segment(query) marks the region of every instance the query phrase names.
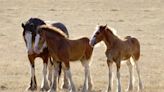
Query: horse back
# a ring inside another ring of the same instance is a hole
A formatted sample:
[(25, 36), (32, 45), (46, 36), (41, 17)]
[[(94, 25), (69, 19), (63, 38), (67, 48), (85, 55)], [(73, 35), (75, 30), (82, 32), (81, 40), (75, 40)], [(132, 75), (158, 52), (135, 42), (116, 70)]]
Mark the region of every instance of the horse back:
[(70, 54), (69, 53), (71, 61), (82, 59), (90, 59), (92, 52), (93, 49), (92, 48), (89, 44), (89, 39), (86, 37), (81, 38), (76, 40), (69, 40), (70, 42), (69, 41), (70, 48), (69, 52)]

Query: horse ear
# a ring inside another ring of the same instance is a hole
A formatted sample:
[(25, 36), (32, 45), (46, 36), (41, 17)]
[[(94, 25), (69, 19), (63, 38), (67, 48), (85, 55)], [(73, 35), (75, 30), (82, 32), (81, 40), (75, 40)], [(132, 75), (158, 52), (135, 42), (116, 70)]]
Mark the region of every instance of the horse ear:
[(25, 28), (25, 24), (23, 23), (21, 24), (22, 28)]
[(107, 24), (103, 27), (105, 27), (106, 30), (107, 28)]
[(107, 27), (107, 23), (104, 27), (106, 28)]

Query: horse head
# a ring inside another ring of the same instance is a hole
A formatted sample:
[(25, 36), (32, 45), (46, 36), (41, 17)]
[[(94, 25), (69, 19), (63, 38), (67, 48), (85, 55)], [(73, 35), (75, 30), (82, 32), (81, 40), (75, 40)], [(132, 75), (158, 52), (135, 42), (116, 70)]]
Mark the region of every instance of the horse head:
[(28, 54), (31, 55), (29, 54), (33, 54), (33, 44), (35, 40), (36, 32), (36, 28), (41, 25), (45, 24), (44, 21), (38, 18), (31, 18), (26, 22), (21, 24), (23, 25), (21, 25), (23, 29), (23, 35), (26, 45)]
[(107, 28), (107, 25), (103, 26), (104, 25), (98, 25), (97, 27), (96, 25), (96, 30), (93, 34), (93, 36), (92, 36), (90, 41), (90, 45), (93, 46), (98, 43), (104, 39), (105, 32)]

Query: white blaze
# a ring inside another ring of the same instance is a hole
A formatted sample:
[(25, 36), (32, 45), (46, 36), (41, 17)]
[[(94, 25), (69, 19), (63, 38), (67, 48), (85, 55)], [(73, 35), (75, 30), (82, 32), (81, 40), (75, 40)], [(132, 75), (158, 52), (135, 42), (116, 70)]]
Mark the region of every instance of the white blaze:
[(38, 46), (40, 38), (40, 35), (38, 33), (35, 37), (34, 50), (35, 53), (39, 54), (40, 52)]
[(27, 31), (26, 33), (25, 31), (25, 38), (27, 46), (26, 46), (29, 52), (30, 51), (32, 50), (32, 33)]

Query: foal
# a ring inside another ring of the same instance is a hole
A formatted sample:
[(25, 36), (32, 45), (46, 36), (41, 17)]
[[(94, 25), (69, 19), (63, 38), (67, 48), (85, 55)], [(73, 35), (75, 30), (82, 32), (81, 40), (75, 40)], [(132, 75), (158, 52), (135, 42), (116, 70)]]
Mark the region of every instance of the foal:
[[(76, 89), (72, 80), (72, 76), (70, 70), (70, 61), (73, 61), (80, 60), (85, 69), (85, 78), (84, 85), (82, 91), (82, 92), (86, 92), (92, 88), (92, 83), (90, 73), (90, 60), (92, 53), (93, 49), (89, 44), (89, 39), (87, 38), (86, 37), (75, 40), (70, 40), (65, 37), (66, 35), (59, 29), (58, 28), (46, 25), (45, 25), (38, 27), (38, 32), (36, 40), (41, 38), (46, 41), (50, 54), (54, 61), (53, 62), (55, 67), (54, 78), (53, 84), (52, 84), (50, 89), (49, 92), (56, 92), (56, 80), (58, 76), (59, 64), (60, 63), (62, 63), (65, 69), (66, 75), (71, 85), (70, 91), (71, 90), (73, 91), (71, 92), (76, 92)], [(38, 46), (37, 43), (37, 41), (35, 41), (36, 47)]]
[(139, 89), (143, 89), (142, 84), (140, 76), (140, 72), (138, 66), (138, 60), (140, 56), (140, 45), (138, 40), (137, 39), (130, 36), (125, 37), (125, 39), (123, 40), (118, 37), (113, 31), (112, 29), (107, 27), (107, 25), (104, 26), (100, 25), (102, 26), (98, 26), (96, 31), (93, 35), (90, 41), (90, 45), (93, 46), (101, 41), (105, 41), (103, 42), (105, 43), (107, 48), (105, 53), (107, 58), (107, 62), (109, 69), (109, 79), (108, 92), (110, 92), (112, 89), (112, 66), (113, 62), (115, 62), (117, 67), (117, 76), (118, 82), (117, 80), (118, 88), (118, 92), (121, 92), (121, 86), (120, 75), (120, 71), (121, 61), (123, 60), (127, 60), (127, 63), (129, 70), (130, 77), (128, 91), (129, 89), (129, 91), (133, 89), (133, 68), (132, 61), (130, 61), (130, 57), (131, 58), (133, 59), (136, 66), (137, 74), (138, 74), (139, 84)]

